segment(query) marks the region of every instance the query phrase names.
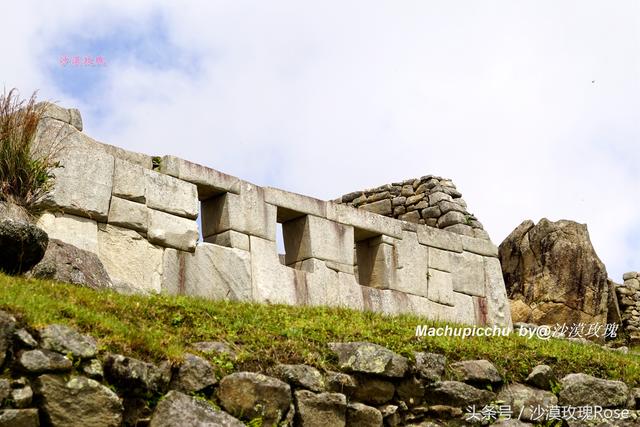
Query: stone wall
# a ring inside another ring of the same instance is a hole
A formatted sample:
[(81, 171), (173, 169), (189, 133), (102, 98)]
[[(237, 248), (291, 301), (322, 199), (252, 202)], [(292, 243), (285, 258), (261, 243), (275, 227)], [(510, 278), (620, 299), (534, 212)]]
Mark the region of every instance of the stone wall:
[[(136, 291), (194, 295), (206, 298), (304, 305), (330, 305), (395, 314), (412, 313), (432, 318), (469, 324), (512, 325), (497, 249), (477, 223), (453, 225), (442, 219), (467, 215), (457, 210), (448, 210), (435, 222), (446, 230), (414, 222), (399, 220), (342, 204), (324, 201), (268, 187), (260, 187), (224, 173), (171, 156), (157, 158), (128, 151), (96, 141), (83, 134), (72, 122), (81, 122), (79, 115), (60, 112), (42, 120), (38, 138), (42, 146), (58, 141), (60, 168), (55, 171), (56, 185), (43, 204), (46, 211), (37, 222), (51, 237), (96, 254), (103, 263), (116, 288)], [(441, 211), (453, 205), (461, 207), (465, 204), (449, 182), (426, 177), (424, 185), (410, 186), (415, 196), (431, 201)], [(286, 253), (279, 256), (276, 243), (276, 223), (281, 223)], [(475, 230), (473, 234), (461, 232), (463, 226)], [(202, 225), (200, 234), (196, 220), (200, 213)]]
[(488, 235), (481, 224), (474, 215), (468, 212), (467, 205), (451, 180), (431, 175), (427, 175), (420, 178), (405, 180), (362, 191), (353, 192), (336, 199), (335, 202), (344, 204), (408, 222), (427, 225), (460, 234), (490, 240)]
[(624, 284), (616, 286), (616, 290), (621, 313), (622, 313), (623, 329), (628, 333), (631, 344), (640, 345), (640, 273), (636, 272), (630, 272), (623, 274)]

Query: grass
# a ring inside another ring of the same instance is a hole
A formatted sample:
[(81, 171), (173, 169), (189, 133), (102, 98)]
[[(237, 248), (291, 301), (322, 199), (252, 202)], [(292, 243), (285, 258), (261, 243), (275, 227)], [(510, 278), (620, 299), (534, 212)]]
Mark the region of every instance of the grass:
[(31, 207), (41, 199), (53, 185), (53, 176), (51, 172), (58, 165), (54, 160), (55, 150), (53, 146), (49, 149), (43, 149), (35, 146), (35, 140), (38, 124), (44, 113), (45, 104), (36, 104), (36, 97), (35, 92), (28, 101), (21, 101), (16, 94), (17, 90), (13, 89), (0, 95), (0, 201), (8, 201), (27, 208)]
[[(446, 355), (449, 361), (485, 358), (493, 362), (509, 381), (522, 381), (534, 366), (543, 363), (552, 366), (559, 377), (572, 372), (583, 372), (602, 378), (622, 380), (631, 386), (640, 386), (640, 357), (636, 354), (625, 355), (592, 346), (586, 346), (559, 340), (542, 341), (515, 336), (487, 338), (425, 337), (419, 339), (414, 336), (416, 326), (426, 324), (437, 326), (441, 324), (413, 316), (390, 317), (372, 313), (332, 308), (253, 304), (159, 295), (150, 297), (122, 295), (106, 291), (99, 291), (48, 281), (12, 277), (0, 274), (0, 309), (12, 312), (22, 322), (36, 328), (52, 323), (68, 324), (99, 339), (102, 350), (117, 352), (152, 361), (167, 359), (178, 361), (190, 343), (206, 340), (225, 341), (238, 351), (237, 370), (265, 370), (276, 363), (304, 363), (324, 369), (336, 369), (336, 362), (326, 345), (333, 341), (370, 341), (384, 346), (411, 358), (414, 351), (431, 351)], [(211, 361), (222, 367), (229, 362), (211, 357)]]

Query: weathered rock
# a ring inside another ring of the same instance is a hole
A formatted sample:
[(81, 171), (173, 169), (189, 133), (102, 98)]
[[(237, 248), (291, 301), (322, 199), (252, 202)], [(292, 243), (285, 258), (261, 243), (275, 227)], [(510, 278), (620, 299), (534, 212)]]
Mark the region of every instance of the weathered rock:
[(362, 378), (358, 380), (358, 386), (354, 392), (353, 397), (355, 400), (370, 404), (377, 405), (383, 404), (389, 401), (393, 398), (395, 391), (395, 386), (391, 382), (376, 378)]
[(16, 408), (25, 408), (31, 405), (33, 397), (33, 392), (30, 386), (25, 386), (25, 387), (13, 389), (11, 392), (11, 398)]
[(90, 336), (81, 334), (66, 325), (55, 324), (47, 326), (40, 331), (41, 341), (42, 348), (65, 354), (70, 354), (74, 357), (78, 358), (87, 359), (95, 357), (97, 350), (97, 344), (94, 338)]
[(184, 361), (181, 365), (171, 381), (170, 388), (185, 393), (193, 393), (198, 392), (217, 383), (217, 379), (212, 365), (207, 360), (195, 355), (187, 353), (184, 357)]
[(552, 368), (547, 365), (539, 365), (535, 367), (527, 377), (525, 381), (529, 384), (541, 389), (546, 390), (551, 390), (556, 380)]
[(397, 354), (379, 345), (365, 342), (349, 342), (347, 343), (329, 343), (329, 347), (338, 357), (338, 362), (341, 369), (352, 372), (375, 374), (387, 377), (400, 378), (404, 376), (408, 368), (408, 360), (404, 357)]
[(558, 399), (554, 394), (550, 392), (532, 388), (516, 383), (514, 383), (502, 388), (497, 397), (498, 401), (504, 401), (504, 404), (509, 405), (513, 414), (522, 414), (520, 417), (521, 420), (530, 421), (534, 420), (533, 408), (540, 408), (547, 412), (551, 406), (557, 406)]
[(493, 364), (486, 360), (470, 360), (451, 364), (450, 368), (451, 368), (455, 377), (459, 380), (480, 387), (484, 387), (488, 385), (496, 385), (502, 383), (502, 378)]
[(399, 400), (400, 399), (409, 405), (417, 405), (421, 403), (423, 397), (425, 392), (425, 388), (421, 381), (414, 377), (410, 377), (405, 379), (397, 385), (396, 389)]
[(249, 372), (239, 372), (224, 377), (220, 382), (217, 392), (221, 405), (226, 411), (240, 418), (250, 420), (257, 417), (262, 417), (265, 426), (276, 424), (285, 417), (292, 402), (291, 390), (289, 385), (277, 379), (260, 374)]
[(582, 373), (577, 374), (570, 374), (561, 379), (562, 389), (559, 394), (559, 405), (584, 406), (598, 405), (604, 408), (621, 407), (626, 404), (629, 392), (628, 388), (623, 382), (601, 379)]
[(93, 380), (83, 377), (73, 377), (68, 381), (61, 377), (49, 375), (42, 375), (36, 379), (36, 390), (41, 399), (40, 407), (44, 416), (53, 426), (77, 427), (97, 427), (120, 426), (122, 418), (123, 407), (118, 396), (108, 388)]
[(295, 392), (295, 396), (299, 425), (302, 427), (346, 426), (346, 411), (347, 405), (346, 398), (343, 394), (335, 393), (326, 393), (316, 394), (307, 390), (300, 390)]
[(171, 378), (171, 372), (169, 364), (165, 362), (158, 366), (139, 360), (121, 355), (109, 354), (104, 361), (104, 368), (105, 376), (110, 382), (127, 390), (129, 395), (144, 395), (147, 393), (162, 393), (167, 387)]
[(180, 427), (184, 426), (203, 427), (213, 426), (226, 427), (243, 427), (244, 425), (241, 421), (222, 411), (216, 410), (210, 405), (204, 401), (184, 394), (176, 391), (169, 391), (158, 404), (149, 424), (150, 427)]
[(564, 220), (553, 222), (543, 218), (536, 226), (531, 220), (522, 222), (500, 245), (499, 254), (508, 295), (511, 299), (519, 299), (531, 307), (536, 304), (531, 316), (531, 321), (538, 324), (606, 323), (607, 317), (608, 289), (606, 269), (592, 247), (586, 225)]
[(110, 288), (113, 286), (104, 266), (96, 254), (85, 250), (80, 249), (74, 246), (52, 238), (49, 242), (44, 258), (34, 267), (30, 273), (31, 276), (42, 279), (53, 280), (81, 285), (94, 289), (99, 289)]
[(38, 343), (28, 331), (24, 329), (20, 329), (15, 331), (14, 335), (16, 342), (20, 345), (28, 348), (32, 348), (37, 347)]
[(327, 391), (345, 394), (345, 395), (350, 396), (354, 392), (358, 385), (357, 380), (350, 375), (338, 372), (328, 371), (325, 376), (325, 382)]
[(0, 218), (0, 271), (13, 275), (22, 273), (28, 271), (39, 262), (43, 258), (48, 242), (48, 236), (43, 230), (25, 221), (6, 218)]
[(95, 359), (91, 359), (82, 363), (81, 368), (82, 373), (88, 377), (97, 380), (101, 380), (104, 376), (104, 372), (102, 364), (99, 360)]
[(16, 319), (10, 314), (0, 310), (0, 367), (3, 365), (5, 360), (7, 351), (12, 345), (12, 340), (16, 325)]
[(47, 350), (36, 349), (34, 350), (25, 351), (19, 354), (18, 361), (19, 366), (25, 370), (32, 373), (55, 372), (59, 372), (70, 371), (72, 368), (72, 361), (67, 357), (55, 352)]
[(230, 359), (235, 360), (237, 356), (234, 350), (227, 344), (223, 342), (211, 341), (200, 342), (192, 343), (191, 346), (194, 350), (201, 352), (205, 354), (216, 355), (224, 355)]
[(6, 409), (0, 410), (0, 427), (37, 427), (40, 425), (39, 421), (38, 410), (34, 408), (32, 409)]
[(0, 381), (0, 402), (2, 402), (6, 399), (11, 395), (11, 385), (8, 379), (1, 378)]
[(446, 356), (435, 353), (428, 353), (420, 352), (415, 354), (415, 370), (419, 377), (429, 382), (433, 382), (440, 381), (445, 371)]
[(296, 387), (304, 388), (316, 392), (324, 391), (325, 387), (322, 375), (318, 370), (310, 366), (300, 364), (298, 365), (293, 365), (279, 364), (273, 370), (273, 375), (278, 378)]
[(347, 408), (346, 421), (346, 426), (371, 427), (382, 427), (383, 423), (383, 417), (379, 410), (373, 407), (365, 405), (361, 403), (354, 402), (349, 404)]
[(425, 390), (425, 403), (432, 404), (439, 404), (450, 405), (460, 407), (466, 407), (470, 405), (484, 405), (489, 403), (495, 398), (495, 394), (487, 390), (481, 390), (462, 382), (454, 381), (443, 381), (437, 383)]
[(384, 422), (386, 426), (395, 427), (400, 426), (402, 421), (399, 412), (399, 406), (397, 405), (388, 404), (381, 406), (378, 408), (381, 413)]

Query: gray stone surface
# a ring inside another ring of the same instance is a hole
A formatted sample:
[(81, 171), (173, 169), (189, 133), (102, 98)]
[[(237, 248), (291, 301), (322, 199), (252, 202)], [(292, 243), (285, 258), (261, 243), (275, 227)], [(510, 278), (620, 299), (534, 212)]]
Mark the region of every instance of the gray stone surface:
[(292, 402), (291, 390), (289, 385), (277, 379), (260, 374), (248, 372), (239, 372), (224, 377), (220, 382), (217, 393), (221, 406), (229, 413), (243, 419), (249, 420), (261, 416), (265, 425), (272, 425), (284, 419)]
[(287, 265), (310, 258), (314, 258), (336, 262), (353, 266), (354, 260), (353, 243), (354, 245), (353, 228), (326, 219), (310, 215), (306, 215), (299, 218), (288, 221), (282, 225), (286, 255), (285, 261)]
[(198, 356), (189, 353), (185, 353), (183, 362), (173, 376), (170, 384), (170, 388), (184, 393), (196, 393), (201, 391), (216, 384), (217, 380), (213, 366), (206, 360)]
[(25, 408), (31, 405), (33, 398), (33, 392), (30, 386), (26, 386), (21, 388), (16, 388), (11, 391), (11, 399), (13, 403), (16, 408)]
[(44, 212), (37, 221), (37, 225), (45, 231), (51, 240), (54, 239), (59, 240), (83, 250), (94, 253), (98, 253), (98, 244), (97, 239), (98, 227), (96, 221), (86, 218), (58, 212), (54, 213), (48, 212)]
[(543, 390), (551, 390), (556, 380), (555, 376), (551, 367), (547, 365), (536, 365), (533, 369), (529, 374), (525, 381), (529, 384)]
[(295, 392), (295, 399), (296, 403), (298, 420), (301, 427), (318, 427), (333, 426), (338, 427), (346, 425), (346, 411), (347, 405), (346, 398), (343, 394), (335, 393), (326, 393), (316, 394), (307, 390), (300, 390)]
[(0, 427), (39, 427), (40, 423), (39, 422), (38, 409), (32, 408), (28, 409), (4, 409), (0, 410)]
[(197, 427), (243, 427), (244, 423), (228, 414), (222, 411), (215, 409), (205, 401), (176, 391), (170, 391), (159, 402), (149, 423), (149, 427), (180, 427), (184, 426)]
[(137, 164), (116, 158), (114, 172), (112, 194), (120, 198), (140, 203), (146, 203), (145, 188), (145, 168)]
[(229, 247), (243, 250), (248, 251), (250, 250), (249, 237), (248, 235), (231, 230), (226, 231), (221, 233), (206, 237), (204, 240), (205, 242), (215, 244), (221, 246)]
[(383, 417), (379, 410), (373, 407), (356, 402), (353, 402), (348, 404), (346, 416), (346, 423), (348, 426), (371, 427), (382, 427), (383, 423)]
[(143, 233), (147, 231), (149, 222), (148, 217), (148, 212), (149, 210), (144, 204), (131, 201), (114, 196), (112, 198), (107, 222), (114, 225), (139, 231)]
[(144, 174), (146, 204), (149, 208), (186, 218), (193, 219), (197, 218), (199, 213), (199, 208), (197, 188), (195, 185), (175, 178), (168, 175), (145, 169)]
[(17, 344), (28, 348), (32, 348), (37, 347), (38, 343), (29, 332), (25, 329), (19, 329), (15, 331), (14, 336)]
[(279, 221), (285, 221), (293, 219), (293, 215), (307, 214), (319, 217), (326, 217), (326, 206), (327, 202), (321, 200), (271, 187), (264, 187), (264, 201), (279, 208), (280, 213)]
[(126, 387), (129, 393), (138, 396), (143, 396), (147, 393), (162, 393), (167, 387), (171, 378), (171, 370), (168, 363), (163, 363), (159, 366), (129, 357), (121, 355), (109, 354), (104, 361), (104, 367), (105, 377), (109, 382), (118, 386)]
[(13, 336), (16, 326), (16, 321), (15, 317), (4, 311), (0, 310), (0, 368), (4, 364), (7, 352), (11, 347), (13, 342)]
[(461, 236), (431, 227), (422, 227), (418, 229), (418, 240), (420, 244), (445, 250), (459, 253), (463, 251), (460, 237)]
[(18, 363), (21, 368), (31, 373), (56, 372), (61, 372), (70, 371), (72, 368), (72, 361), (67, 357), (55, 352), (47, 350), (36, 349), (22, 352), (18, 357)]
[(48, 236), (42, 229), (25, 221), (6, 218), (0, 218), (0, 270), (8, 274), (20, 274), (30, 270), (34, 266), (41, 260), (45, 253), (48, 242)]
[(353, 400), (372, 405), (380, 405), (389, 402), (394, 397), (395, 387), (392, 382), (377, 378), (365, 377), (359, 379), (357, 387), (354, 391), (353, 396)]
[(485, 296), (485, 282), (484, 259), (482, 256), (466, 251), (460, 254), (451, 255), (452, 267), (456, 273), (453, 277), (453, 290), (464, 294), (478, 296)]
[(452, 381), (442, 381), (435, 384), (426, 390), (425, 395), (425, 402), (432, 405), (437, 404), (442, 404), (465, 408), (469, 405), (485, 405), (491, 402), (495, 398), (495, 394), (487, 390), (481, 390), (462, 382)]
[(558, 406), (558, 398), (551, 392), (528, 387), (519, 383), (514, 383), (506, 386), (501, 389), (497, 396), (498, 400), (509, 406), (514, 414), (521, 414), (520, 419), (524, 421), (535, 421), (534, 408), (540, 408), (546, 412), (552, 407)]
[(160, 170), (161, 172), (191, 183), (196, 184), (200, 199), (204, 200), (213, 196), (226, 192), (230, 192), (236, 194), (240, 192), (241, 181), (237, 178), (223, 173), (216, 170), (181, 159), (174, 156), (164, 156), (161, 161)]
[(414, 354), (415, 358), (414, 369), (417, 375), (424, 380), (428, 382), (435, 382), (440, 381), (445, 372), (446, 360), (446, 356), (436, 353), (418, 352)]
[(83, 377), (72, 377), (68, 380), (61, 377), (49, 375), (42, 375), (36, 379), (37, 394), (41, 397), (41, 409), (45, 418), (54, 426), (85, 427), (98, 427), (121, 426), (123, 408), (120, 398), (108, 388), (93, 380)]
[(272, 373), (274, 377), (276, 377), (295, 387), (305, 388), (314, 392), (320, 392), (325, 390), (325, 384), (322, 375), (316, 368), (301, 364), (294, 365), (280, 364), (275, 366)]
[(194, 252), (199, 236), (197, 224), (194, 220), (173, 215), (152, 209), (148, 209), (148, 238), (149, 242), (163, 246), (180, 250)]
[(562, 388), (559, 394), (559, 405), (584, 406), (598, 405), (605, 408), (618, 407), (622, 407), (627, 403), (629, 392), (627, 385), (619, 381), (614, 381), (596, 378), (587, 374), (580, 373), (566, 375), (560, 381)]
[(349, 342), (345, 343), (328, 343), (329, 347), (338, 357), (338, 361), (340, 368), (347, 371), (380, 375), (385, 377), (400, 378), (404, 376), (408, 368), (408, 360), (404, 357), (397, 354), (381, 346), (372, 343), (362, 342)]
[(485, 387), (489, 384), (494, 386), (500, 384), (503, 380), (494, 365), (490, 362), (486, 360), (468, 360), (451, 364), (450, 367), (455, 378), (461, 381), (480, 387)]
[(41, 342), (42, 347), (49, 350), (56, 351), (63, 354), (70, 354), (75, 358), (81, 358), (86, 359), (95, 357), (97, 350), (97, 344), (94, 338), (90, 336), (81, 334), (66, 325), (55, 324), (44, 327), (40, 332)]

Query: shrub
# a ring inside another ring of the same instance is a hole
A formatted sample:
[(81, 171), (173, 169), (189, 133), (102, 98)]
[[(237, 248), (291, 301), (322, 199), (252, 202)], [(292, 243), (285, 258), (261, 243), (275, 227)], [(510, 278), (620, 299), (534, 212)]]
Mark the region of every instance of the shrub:
[(36, 92), (27, 100), (20, 100), (15, 88), (0, 95), (0, 201), (8, 201), (29, 208), (39, 201), (51, 188), (53, 184), (52, 170), (60, 166), (55, 160), (55, 144), (50, 144), (48, 148), (37, 147), (36, 137), (38, 124), (44, 113), (45, 104), (36, 104)]

